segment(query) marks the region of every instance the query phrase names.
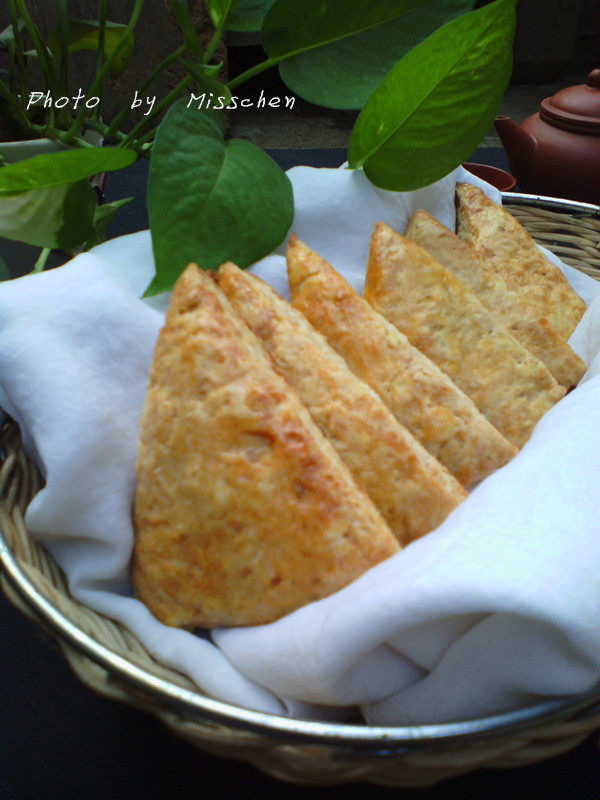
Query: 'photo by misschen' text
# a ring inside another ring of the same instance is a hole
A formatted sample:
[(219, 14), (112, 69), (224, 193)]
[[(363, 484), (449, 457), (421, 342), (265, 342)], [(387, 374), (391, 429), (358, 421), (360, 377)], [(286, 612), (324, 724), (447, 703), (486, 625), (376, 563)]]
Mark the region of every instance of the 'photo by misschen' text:
[[(234, 110), (238, 108), (255, 108), (259, 109), (270, 108), (281, 108), (292, 110), (296, 100), (295, 96), (266, 96), (263, 89), (256, 99), (233, 95), (228, 103), (226, 96), (218, 96), (213, 93), (190, 94), (187, 104), (187, 108), (195, 107), (199, 110)], [(83, 105), (91, 110), (100, 104), (100, 96), (87, 96), (80, 87), (75, 95), (54, 97), (48, 92), (34, 91), (30, 92), (27, 105), (27, 110), (33, 106), (40, 106), (46, 108), (62, 109), (68, 107), (75, 111)], [(157, 96), (140, 96), (136, 90), (131, 102), (131, 110), (143, 108), (143, 115), (147, 116), (152, 112), (157, 101)]]

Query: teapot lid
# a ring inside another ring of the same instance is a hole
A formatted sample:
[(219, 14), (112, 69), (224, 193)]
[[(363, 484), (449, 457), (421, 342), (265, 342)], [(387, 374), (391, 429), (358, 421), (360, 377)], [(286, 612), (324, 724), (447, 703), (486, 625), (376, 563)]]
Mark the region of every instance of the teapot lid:
[(578, 133), (600, 135), (600, 69), (594, 69), (588, 76), (587, 83), (566, 88), (558, 92), (553, 96), (542, 101), (540, 112), (540, 118), (551, 125)]

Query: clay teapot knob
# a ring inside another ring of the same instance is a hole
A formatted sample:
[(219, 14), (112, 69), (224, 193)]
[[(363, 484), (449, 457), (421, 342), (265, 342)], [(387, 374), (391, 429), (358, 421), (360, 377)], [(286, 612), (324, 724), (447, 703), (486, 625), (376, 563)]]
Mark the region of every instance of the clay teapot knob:
[(587, 86), (593, 88), (600, 89), (600, 69), (594, 69), (589, 73), (587, 81)]

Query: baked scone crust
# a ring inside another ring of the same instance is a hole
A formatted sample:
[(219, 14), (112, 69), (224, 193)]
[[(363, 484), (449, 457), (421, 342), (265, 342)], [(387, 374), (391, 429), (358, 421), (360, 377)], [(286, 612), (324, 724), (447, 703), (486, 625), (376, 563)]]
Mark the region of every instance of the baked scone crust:
[(508, 287), (516, 292), (529, 305), (533, 306), (565, 340), (569, 338), (586, 309), (584, 302), (572, 289), (560, 270), (541, 253), (530, 235), (512, 215), (500, 206), (494, 203), (479, 189), (469, 184), (457, 184), (456, 190), (457, 204), (457, 234), (487, 263), (502, 277)]
[(535, 425), (544, 413), (565, 395), (565, 389), (556, 382), (542, 362), (521, 346), (464, 285), (449, 271), (433, 260), (427, 252), (382, 223), (376, 223), (371, 240), (364, 295), (366, 300), (390, 322), (406, 335), (410, 341), (437, 364), (474, 402), (477, 407), (505, 437), (519, 448), (528, 440)]
[(402, 546), (436, 528), (467, 495), (462, 485), (399, 424), (375, 392), (352, 372), (344, 360), (328, 344), (303, 315), (284, 300), (267, 283), (227, 262), (218, 269), (218, 282), (235, 309), (266, 347), (276, 369), (298, 393), (310, 412), (355, 478), (376, 505)]
[(375, 390), (399, 422), (466, 487), (482, 479), (512, 458), (517, 451), (477, 409), (473, 402), (448, 377), (354, 291), (344, 279), (326, 262), (293, 235), (288, 242), (287, 263), (292, 302), (326, 338), (329, 343), (346, 361), (353, 372)]
[(333, 593), (399, 549), (398, 543), (369, 499), (358, 487), (295, 393), (273, 369), (264, 348), (236, 314), (213, 279), (190, 264), (175, 286), (164, 326), (157, 341), (141, 423), (134, 508), (135, 539), (132, 574), (135, 591), (161, 623), (188, 628), (267, 624), (307, 603)]
[(517, 293), (509, 289), (504, 281), (489, 264), (479, 258), (468, 244), (426, 212), (420, 209), (412, 217), (405, 232), (407, 238), (428, 252), (432, 258), (455, 275), (524, 347), (545, 364), (557, 382), (568, 389), (576, 385), (587, 369), (586, 365), (573, 351), (566, 342), (551, 326), (547, 319), (541, 316), (539, 310), (523, 301)]

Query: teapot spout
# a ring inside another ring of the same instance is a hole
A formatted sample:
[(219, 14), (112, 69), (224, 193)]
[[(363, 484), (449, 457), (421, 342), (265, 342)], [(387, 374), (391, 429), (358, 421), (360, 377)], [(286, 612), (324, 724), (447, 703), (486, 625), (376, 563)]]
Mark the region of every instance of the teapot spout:
[(525, 131), (509, 117), (503, 116), (497, 116), (494, 123), (496, 130), (507, 153), (510, 165), (520, 183), (523, 183), (533, 164), (536, 150), (536, 141), (534, 137)]

